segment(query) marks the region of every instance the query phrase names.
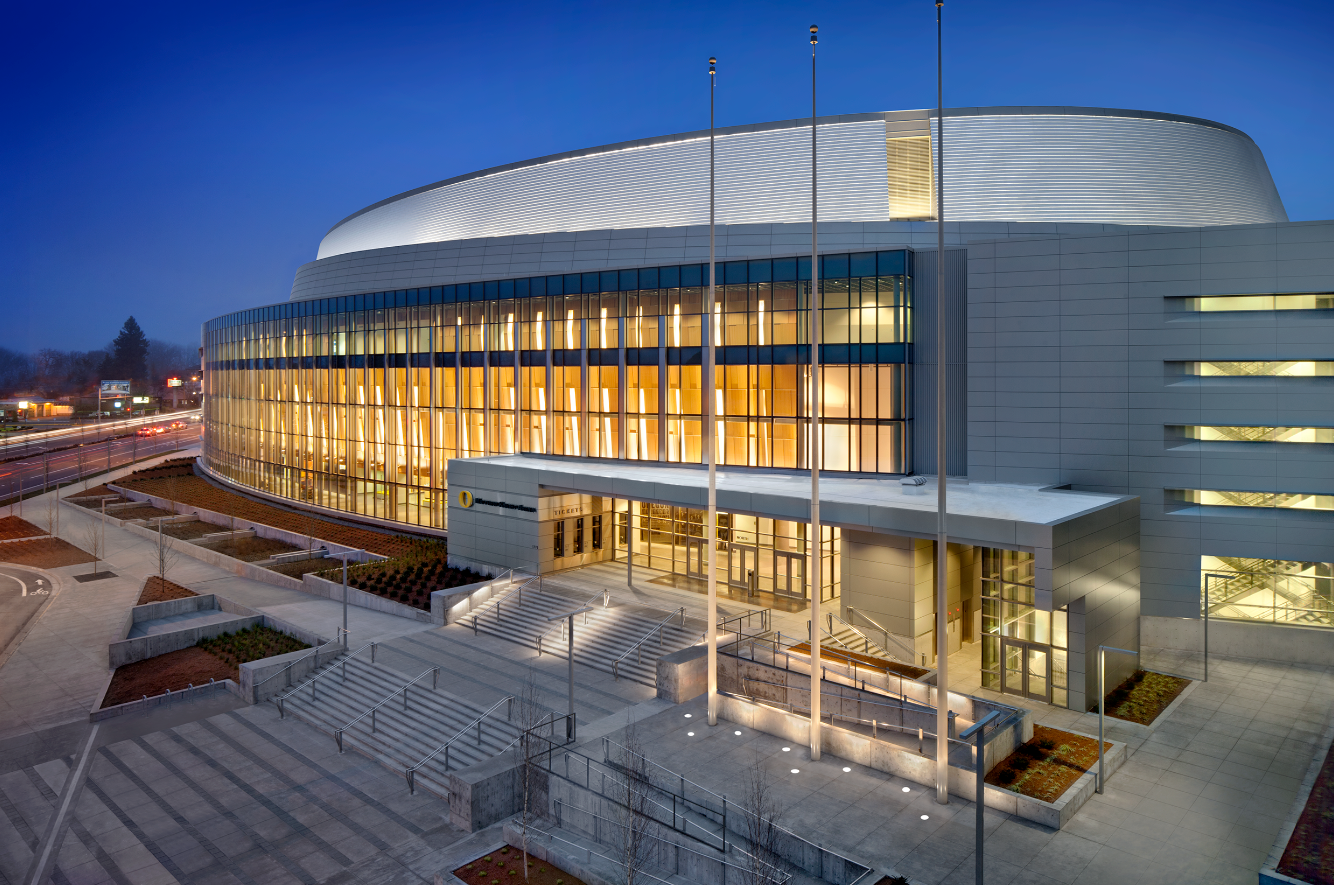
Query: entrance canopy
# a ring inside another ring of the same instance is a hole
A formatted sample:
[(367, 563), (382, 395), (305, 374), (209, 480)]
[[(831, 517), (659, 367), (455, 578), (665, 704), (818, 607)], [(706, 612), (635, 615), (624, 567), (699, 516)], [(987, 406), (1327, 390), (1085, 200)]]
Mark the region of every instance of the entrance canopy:
[[(505, 455), (449, 461), (449, 527), (451, 559), (488, 567), (542, 570), (546, 552), (539, 543), (539, 523), (553, 518), (543, 500), (576, 493), (698, 509), (706, 506), (707, 470), (697, 466), (566, 459), (525, 455)], [(1036, 485), (977, 483), (949, 480), (948, 525), (951, 542), (1034, 552), (1036, 588), (1046, 600), (1078, 593), (1069, 585), (1098, 571), (1100, 561), (1138, 553), (1138, 498), (1056, 489)], [(932, 538), (936, 529), (936, 479), (911, 487), (889, 478), (858, 478), (824, 473), (820, 483), (822, 522), (845, 530), (913, 538)], [(802, 472), (718, 470), (718, 510), (800, 522), (809, 520), (809, 475)]]

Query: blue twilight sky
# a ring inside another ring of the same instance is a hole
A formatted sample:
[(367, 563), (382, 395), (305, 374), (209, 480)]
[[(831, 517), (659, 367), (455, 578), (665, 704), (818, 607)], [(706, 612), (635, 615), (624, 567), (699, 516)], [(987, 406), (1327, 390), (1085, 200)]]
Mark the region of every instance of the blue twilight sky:
[[(336, 221), (366, 205), (410, 188), (468, 171), (549, 153), (707, 126), (707, 56), (719, 56), (719, 125), (798, 117), (809, 112), (807, 26), (820, 24), (821, 114), (927, 107), (935, 104), (934, 7), (931, 0), (870, 2), (292, 3), (53, 3), (9, 4), (0, 44), (4, 131), (0, 150), (0, 345), (18, 349), (99, 347), (134, 313), (150, 337), (191, 344), (205, 318), (286, 298), (297, 266), (314, 258), (320, 238)], [(1215, 119), (1248, 132), (1263, 149), (1292, 220), (1334, 218), (1333, 7), (1325, 2), (987, 2), (951, 0), (946, 8), (947, 106), (1070, 104), (1160, 110)]]

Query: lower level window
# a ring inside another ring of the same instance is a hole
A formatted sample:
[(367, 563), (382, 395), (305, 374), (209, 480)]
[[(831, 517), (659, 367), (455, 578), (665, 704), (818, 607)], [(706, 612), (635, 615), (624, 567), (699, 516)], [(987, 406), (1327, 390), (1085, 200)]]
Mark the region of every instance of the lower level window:
[(1334, 563), (1274, 560), (1219, 556), (1201, 556), (1201, 600), (1211, 618), (1334, 628)]

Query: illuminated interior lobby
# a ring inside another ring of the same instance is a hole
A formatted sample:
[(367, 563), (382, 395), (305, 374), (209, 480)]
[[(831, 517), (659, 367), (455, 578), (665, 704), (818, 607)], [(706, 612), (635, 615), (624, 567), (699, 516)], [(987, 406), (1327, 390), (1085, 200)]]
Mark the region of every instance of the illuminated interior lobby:
[[(1205, 574), (1230, 569), (1251, 595), (1219, 601), (1215, 616), (1240, 623), (1328, 628), (1329, 543), (1318, 539), (1333, 488), (1325, 480), (1329, 429), (1313, 419), (1334, 350), (1282, 330), (1328, 324), (1334, 270), (1259, 276), (1228, 262), (1227, 248), (1282, 250), (1282, 243), (1324, 242), (1328, 227), (1289, 223), (1258, 147), (1235, 128), (1179, 115), (1086, 108), (947, 109), (945, 127), (956, 134), (944, 280), (936, 280), (932, 112), (902, 111), (820, 118), (820, 318), (823, 599), (837, 618), (882, 629), (904, 659), (933, 664), (933, 507), (937, 301), (945, 318), (950, 519), (951, 648), (981, 643), (982, 684), (1073, 708), (1087, 701), (1090, 648), (1176, 642), (1200, 620)], [(794, 610), (807, 600), (810, 468), (810, 120), (718, 129), (718, 253), (714, 302), (708, 304), (707, 133), (684, 133), (525, 161), (436, 182), (367, 207), (334, 226), (283, 302), (220, 317), (204, 325), (205, 470), (221, 482), (337, 515), (449, 538), (451, 560), (492, 572), (512, 567), (547, 572), (613, 560), (691, 589), (703, 583), (703, 419), (713, 396), (720, 481), (717, 575), (724, 596)], [(1296, 475), (1260, 481), (1265, 468), (1230, 470), (1237, 456), (1268, 465), (1279, 450), (1303, 452)], [(1234, 346), (1225, 331), (1260, 324), (1277, 332), (1263, 348)], [(703, 390), (706, 335), (716, 347), (715, 391)], [(1126, 347), (1139, 328), (1163, 329), (1153, 347)], [(1155, 262), (1195, 264), (1189, 285), (1170, 267), (1154, 278)], [(1230, 387), (1241, 376), (1266, 399), (1236, 397)], [(1166, 551), (1189, 523), (1195, 540)], [(1265, 529), (1238, 537), (1236, 519)], [(1273, 532), (1296, 518), (1300, 532)]]

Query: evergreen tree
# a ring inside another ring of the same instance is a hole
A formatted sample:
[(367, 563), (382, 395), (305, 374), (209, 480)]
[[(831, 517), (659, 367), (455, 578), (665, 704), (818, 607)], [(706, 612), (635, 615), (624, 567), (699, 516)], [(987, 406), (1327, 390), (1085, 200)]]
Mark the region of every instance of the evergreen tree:
[(104, 366), (104, 371), (109, 370), (115, 373), (114, 378), (131, 379), (143, 382), (147, 381), (147, 372), (146, 357), (149, 349), (148, 340), (134, 317), (130, 316), (125, 322), (121, 330), (112, 343), (112, 352)]

